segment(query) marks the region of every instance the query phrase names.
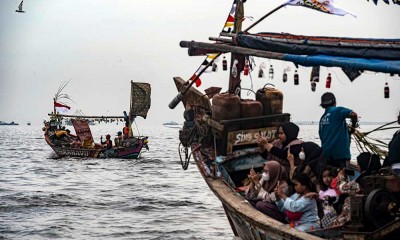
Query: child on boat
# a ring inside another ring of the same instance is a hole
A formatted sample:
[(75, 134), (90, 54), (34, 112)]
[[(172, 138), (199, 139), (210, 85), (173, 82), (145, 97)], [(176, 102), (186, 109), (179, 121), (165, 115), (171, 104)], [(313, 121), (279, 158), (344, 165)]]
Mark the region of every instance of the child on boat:
[(335, 210), (333, 206), (334, 203), (337, 202), (339, 196), (338, 195), (336, 191), (331, 187), (331, 183), (334, 177), (334, 173), (332, 168), (327, 166), (323, 169), (322, 174), (321, 181), (320, 185), (321, 189), (319, 192), (319, 199), (324, 202), (323, 203), (323, 207), (324, 215), (321, 220), (321, 226), (324, 228), (330, 227), (332, 224), (333, 219), (337, 216)]
[(277, 205), (281, 212), (285, 213), (287, 219), (291, 226), (301, 231), (305, 231), (312, 230), (320, 228), (320, 223), (318, 215), (317, 203), (314, 198), (309, 198), (305, 197), (306, 194), (311, 192), (312, 187), (312, 183), (310, 178), (306, 174), (302, 173), (297, 173), (293, 178), (295, 193), (289, 197), (285, 193), (281, 187), (276, 187), (275, 194), (278, 198)]

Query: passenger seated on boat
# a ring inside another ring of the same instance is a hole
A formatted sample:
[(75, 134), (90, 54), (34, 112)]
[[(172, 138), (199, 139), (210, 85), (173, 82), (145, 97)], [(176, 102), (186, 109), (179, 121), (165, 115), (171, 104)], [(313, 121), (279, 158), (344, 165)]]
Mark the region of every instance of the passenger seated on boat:
[(111, 138), (110, 140), (111, 136), (108, 134), (106, 135), (106, 139), (103, 143), (102, 136), (101, 137), (101, 143), (104, 148), (111, 149), (113, 146)]
[(337, 216), (333, 219), (331, 227), (342, 226), (347, 222), (351, 220), (350, 203), (350, 197), (360, 192), (360, 185), (356, 182), (350, 179), (346, 173), (346, 169), (342, 169), (338, 172), (338, 176), (332, 180), (331, 187), (334, 188), (339, 197), (338, 203), (334, 203), (334, 206), (337, 213)]
[(115, 137), (114, 142), (115, 146), (117, 147), (122, 146), (123, 136), (122, 137), (122, 132), (120, 131), (117, 133), (117, 137)]
[(44, 130), (45, 141), (50, 145), (54, 145), (54, 144), (50, 139), (49, 128), (50, 126), (45, 124), (45, 127), (42, 128), (43, 132)]
[[(388, 146), (388, 155), (385, 160), (384, 165), (385, 166), (390, 166), (397, 175), (400, 175), (400, 130), (398, 130), (393, 136)], [(400, 111), (399, 113), (397, 123), (400, 124)]]
[(357, 157), (357, 165), (361, 173), (357, 178), (356, 180), (359, 184), (363, 185), (362, 183), (364, 176), (367, 176), (376, 173), (378, 173), (379, 169), (382, 167), (379, 156), (375, 154), (372, 154), (368, 152), (362, 152), (364, 153), (360, 153)]
[(299, 127), (295, 124), (291, 122), (287, 122), (278, 128), (278, 139), (272, 142), (273, 143), (268, 143), (267, 139), (262, 137), (258, 139), (258, 144), (260, 149), (261, 155), (264, 159), (277, 161), (283, 166), (288, 173), (290, 170), (290, 165), (287, 159), (288, 148), (290, 145), (291, 151), (295, 157), (295, 166), (299, 166), (303, 161), (299, 159), (298, 155), (301, 149), (301, 144), (304, 142), (298, 139)]
[(312, 187), (311, 179), (307, 175), (303, 173), (299, 173), (294, 176), (293, 180), (295, 191), (295, 193), (289, 197), (285, 193), (283, 189), (279, 187), (276, 188), (275, 193), (278, 198), (277, 205), (281, 212), (285, 213), (286, 218), (290, 225), (298, 230), (303, 231), (318, 229), (320, 228), (320, 223), (318, 215), (317, 203), (314, 198), (308, 198), (304, 196), (311, 191)]
[(320, 182), (318, 176), (321, 176), (323, 167), (326, 165), (326, 160), (322, 152), (322, 148), (313, 142), (305, 142), (301, 144), (301, 150), (299, 154), (299, 159), (302, 161), (300, 165), (296, 166), (295, 163), (295, 157), (291, 152), (291, 147), (289, 147), (290, 151), (288, 151), (287, 160), (289, 161), (290, 169), (290, 173), (289, 175), (291, 180), (295, 173), (299, 173), (301, 172), (307, 174), (316, 188), (316, 191), (319, 192), (320, 188)]
[(289, 190), (288, 181), (288, 177), (287, 173), (283, 167), (276, 161), (267, 161), (264, 166), (262, 175), (261, 179), (252, 167), (248, 176), (251, 181), (245, 193), (246, 198), (250, 203), (254, 207), (258, 210), (271, 217), (281, 222), (285, 222), (284, 216), (278, 209), (275, 204), (276, 198), (274, 191), (278, 184), (284, 190), (287, 195)]
[(336, 211), (334, 207), (334, 203), (338, 201), (338, 197), (339, 197), (335, 190), (331, 187), (331, 183), (334, 177), (335, 177), (334, 172), (335, 174), (334, 169), (329, 166), (325, 166), (322, 172), (322, 177), (320, 180), (320, 185), (321, 189), (319, 192), (319, 198), (323, 203), (323, 207), (324, 215), (321, 219), (321, 227), (323, 228), (327, 228), (331, 226), (333, 221), (337, 215)]

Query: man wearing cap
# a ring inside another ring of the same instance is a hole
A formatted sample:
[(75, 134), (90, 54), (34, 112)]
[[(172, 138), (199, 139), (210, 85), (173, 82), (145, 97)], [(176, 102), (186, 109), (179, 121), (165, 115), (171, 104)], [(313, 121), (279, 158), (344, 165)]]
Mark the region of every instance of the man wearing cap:
[(122, 138), (122, 133), (120, 130), (117, 134), (117, 136), (114, 140), (115, 146), (117, 147), (122, 146), (123, 136)]
[(353, 127), (356, 127), (358, 118), (357, 114), (350, 109), (343, 107), (336, 107), (336, 99), (333, 93), (327, 92), (322, 95), (320, 106), (325, 109), (325, 111), (320, 120), (319, 125), (319, 135), (321, 142), (321, 146), (325, 156), (328, 160), (327, 164), (333, 166), (342, 168), (348, 166), (351, 158), (350, 149), (350, 136), (348, 126), (346, 122), (346, 118), (351, 118)]

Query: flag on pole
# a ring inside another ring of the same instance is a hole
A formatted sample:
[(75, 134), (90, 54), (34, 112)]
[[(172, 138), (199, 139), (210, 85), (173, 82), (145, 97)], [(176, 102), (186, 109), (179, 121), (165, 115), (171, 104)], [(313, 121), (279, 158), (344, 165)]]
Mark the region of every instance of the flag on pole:
[(290, 0), (285, 4), (288, 5), (299, 6), (303, 6), (309, 8), (326, 13), (330, 14), (343, 16), (348, 14), (353, 16), (356, 17), (355, 15), (337, 7), (333, 4), (333, 0)]
[[(231, 33), (233, 29), (234, 25), (234, 18), (236, 10), (236, 0), (234, 0), (231, 8), (226, 21), (222, 30), (222, 32), (224, 32)], [(210, 61), (216, 58), (217, 54), (208, 54), (206, 58), (190, 79), (191, 80), (193, 81), (205, 67)], [(202, 86), (201, 85), (201, 79), (199, 78), (195, 81), (196, 87)]]
[[(199, 78), (196, 79), (197, 76), (199, 76), (199, 74), (212, 60), (216, 58), (217, 54), (208, 54), (206, 58), (203, 62), (190, 79), (191, 81), (195, 80), (196, 87), (202, 86), (201, 85), (201, 79)], [(211, 72), (211, 70), (207, 70), (204, 72)]]
[(223, 28), (222, 31), (223, 32), (231, 33), (233, 29), (234, 25), (235, 18), (234, 20), (236, 9), (236, 5), (235, 0), (232, 5), (231, 9), (228, 15), (227, 19)]
[(56, 111), (56, 112), (60, 112), (64, 113), (69, 111), (68, 110), (71, 108), (69, 106), (56, 102), (54, 102), (54, 107)]

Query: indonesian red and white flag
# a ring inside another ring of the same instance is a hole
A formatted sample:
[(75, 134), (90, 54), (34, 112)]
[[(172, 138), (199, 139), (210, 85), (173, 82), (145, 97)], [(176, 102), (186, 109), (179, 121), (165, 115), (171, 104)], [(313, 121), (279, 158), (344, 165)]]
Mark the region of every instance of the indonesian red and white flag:
[(356, 17), (355, 15), (344, 10), (339, 8), (333, 4), (334, 0), (290, 0), (285, 4), (288, 5), (301, 6), (309, 8), (326, 13), (330, 14), (343, 16), (348, 14), (354, 16), (352, 17)]
[(54, 102), (54, 107), (56, 112), (60, 113), (61, 112), (63, 113), (68, 112), (69, 109), (70, 111), (70, 107), (66, 105), (60, 103)]

